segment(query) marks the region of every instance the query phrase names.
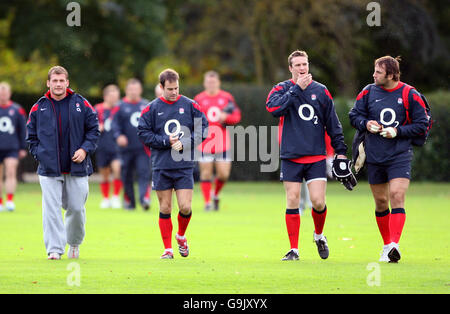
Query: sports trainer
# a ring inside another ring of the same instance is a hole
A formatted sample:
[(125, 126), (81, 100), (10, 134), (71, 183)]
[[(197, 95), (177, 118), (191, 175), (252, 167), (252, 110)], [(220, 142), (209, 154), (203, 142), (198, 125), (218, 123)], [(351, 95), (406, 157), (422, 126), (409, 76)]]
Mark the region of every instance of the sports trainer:
[[(79, 247), (83, 241), (85, 234), (85, 205), (88, 195), (89, 188), (88, 177), (93, 171), (90, 157), (96, 149), (99, 136), (99, 127), (97, 115), (94, 109), (86, 99), (69, 88), (69, 75), (66, 69), (60, 66), (55, 66), (49, 70), (47, 83), (48, 91), (31, 109), (27, 125), (27, 141), (30, 153), (39, 162), (38, 171), (40, 184), (42, 191), (43, 223), (44, 241), (47, 253), (49, 259), (60, 259), (65, 251), (66, 242), (69, 244), (68, 258), (79, 258)], [(64, 223), (61, 213), (61, 207), (66, 210)]]
[[(380, 261), (397, 262), (401, 257), (399, 246), (399, 242), (405, 222), (405, 195), (408, 188), (411, 176), (411, 164), (413, 153), (411, 142), (412, 138), (426, 131), (428, 120), (424, 103), (419, 94), (414, 88), (405, 95), (407, 84), (400, 81), (400, 69), (398, 59), (390, 56), (385, 56), (375, 60), (373, 77), (374, 83), (367, 85), (358, 95), (354, 106), (349, 113), (351, 125), (361, 131), (368, 130), (365, 139), (365, 148), (368, 179), (375, 202), (375, 216), (384, 244), (380, 259)], [(409, 102), (409, 110), (405, 110), (405, 102)]]
[(144, 210), (150, 209), (150, 188), (151, 173), (150, 162), (150, 151), (146, 149), (138, 137), (137, 132), (138, 123), (141, 112), (149, 102), (141, 96), (143, 91), (141, 82), (134, 78), (127, 81), (125, 92), (125, 96), (120, 103), (118, 111), (114, 114), (112, 127), (113, 129), (113, 135), (119, 147), (121, 162), (121, 174), (124, 191), (124, 208), (132, 210), (136, 208), (136, 203), (133, 184), (135, 173), (138, 181), (139, 199), (141, 205)]
[(310, 198), (312, 203), (312, 215), (315, 227), (314, 238), (320, 257), (325, 260), (330, 255), (326, 237), (322, 235), (327, 211), (325, 200), (327, 177), (326, 158), (325, 129), (331, 139), (331, 144), (340, 159), (346, 159), (347, 147), (344, 142), (344, 138), (341, 124), (336, 113), (332, 97), (325, 85), (313, 80), (309, 70), (308, 54), (304, 51), (296, 50), (289, 55), (288, 63), (292, 78), (274, 86), (267, 97), (266, 108), (273, 116), (279, 118), (279, 131), (281, 166), (280, 179), (284, 184), (287, 205), (285, 218), (291, 249), (281, 260), (299, 260), (298, 244), (300, 223), (299, 202), (301, 183), (305, 179), (309, 189)]
[[(120, 99), (120, 90), (118, 86), (113, 84), (109, 84), (103, 90), (103, 102), (96, 105), (95, 106), (99, 121), (99, 129), (101, 133), (98, 143), (98, 147), (95, 153), (97, 165), (99, 172), (102, 177), (102, 182), (100, 183), (100, 187), (103, 197), (103, 199), (100, 205), (101, 208), (121, 208), (120, 194), (122, 183), (120, 176), (121, 167), (117, 143), (115, 141), (112, 132), (112, 122), (114, 114), (119, 110), (118, 103)], [(111, 181), (110, 177), (112, 173), (113, 194), (111, 198), (109, 197)]]
[[(153, 177), (152, 186), (156, 192), (160, 207), (159, 226), (165, 250), (161, 257), (163, 259), (173, 259), (172, 238), (172, 222), (171, 218), (172, 206), (172, 195), (175, 190), (179, 210), (178, 219), (178, 230), (176, 237), (180, 255), (184, 257), (188, 257), (189, 249), (185, 235), (192, 213), (191, 205), (193, 192), (194, 147), (204, 140), (203, 134), (207, 132), (208, 123), (198, 104), (193, 100), (179, 94), (179, 76), (177, 72), (171, 69), (166, 69), (158, 76), (163, 92), (162, 96), (153, 100), (142, 112), (138, 128), (138, 134), (143, 143), (151, 149)], [(174, 158), (180, 155), (184, 155), (182, 159)]]
[(14, 200), (14, 195), (17, 185), (17, 170), (19, 163), (19, 159), (23, 158), (27, 155), (25, 138), (26, 136), (26, 111), (19, 105), (11, 100), (11, 88), (9, 84), (1, 81), (0, 86), (0, 211), (4, 210), (3, 203), (3, 178), (5, 173), (5, 179), (6, 201), (5, 208), (9, 211), (14, 211), (15, 207)]
[[(204, 74), (204, 91), (195, 96), (194, 100), (200, 105), (201, 110), (205, 115), (208, 120), (209, 126), (207, 139), (197, 148), (202, 152), (202, 156), (199, 160), (200, 178), (200, 184), (204, 199), (206, 211), (219, 209), (219, 194), (229, 177), (231, 169), (230, 142), (229, 134), (225, 127), (228, 125), (234, 125), (240, 122), (241, 118), (241, 112), (235, 101), (233, 96), (228, 92), (221, 89), (221, 81), (218, 73), (214, 71), (209, 71)], [(211, 200), (212, 183), (214, 172), (214, 167), (216, 172), (215, 181), (214, 179), (213, 204)]]

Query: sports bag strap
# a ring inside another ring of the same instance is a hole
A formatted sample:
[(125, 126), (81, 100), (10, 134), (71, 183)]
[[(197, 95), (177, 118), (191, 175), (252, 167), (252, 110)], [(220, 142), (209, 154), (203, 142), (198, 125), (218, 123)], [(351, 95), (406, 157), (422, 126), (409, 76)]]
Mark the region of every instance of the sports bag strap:
[(406, 120), (404, 124), (410, 124), (411, 122), (411, 120), (409, 114), (409, 94), (412, 88), (413, 89), (415, 88), (407, 84), (406, 83), (402, 91), (402, 96), (403, 104), (405, 108), (406, 112)]

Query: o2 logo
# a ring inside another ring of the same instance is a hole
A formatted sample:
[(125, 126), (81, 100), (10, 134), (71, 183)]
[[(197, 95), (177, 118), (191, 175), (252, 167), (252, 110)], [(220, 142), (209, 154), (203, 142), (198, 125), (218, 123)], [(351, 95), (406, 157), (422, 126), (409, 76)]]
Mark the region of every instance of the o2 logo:
[[(400, 122), (396, 121), (396, 114), (394, 110), (390, 108), (384, 108), (380, 113), (380, 122), (385, 126), (389, 126), (393, 124), (395, 124), (394, 127), (398, 127), (399, 123)], [(390, 119), (387, 121), (385, 120), (389, 118), (390, 115)]]
[(0, 132), (8, 133), (10, 134), (14, 134), (15, 129), (11, 120), (9, 117), (1, 117), (0, 120)]
[[(181, 125), (179, 121), (175, 119), (170, 119), (172, 120), (169, 120), (165, 123), (164, 130), (167, 135), (178, 134), (181, 132)], [(173, 124), (176, 127), (172, 127)]]
[(137, 112), (135, 112), (131, 115), (130, 120), (131, 125), (137, 128), (139, 123), (140, 113), (138, 110)]
[(310, 121), (314, 119), (313, 124), (317, 125), (318, 123), (318, 118), (315, 114), (314, 108), (309, 104), (303, 104), (299, 106), (298, 113), (301, 119), (305, 121)]
[(104, 122), (104, 130), (107, 132), (111, 131), (111, 127), (112, 123), (111, 118), (107, 118)]
[(210, 122), (218, 122), (220, 117), (220, 113), (221, 111), (218, 107), (214, 106), (209, 108), (207, 113), (207, 117)]

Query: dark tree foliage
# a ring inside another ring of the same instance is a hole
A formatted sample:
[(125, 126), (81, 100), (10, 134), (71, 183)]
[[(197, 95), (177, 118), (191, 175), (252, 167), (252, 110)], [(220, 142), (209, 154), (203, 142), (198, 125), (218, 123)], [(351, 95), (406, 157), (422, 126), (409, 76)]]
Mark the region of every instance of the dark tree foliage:
[(71, 79), (79, 88), (88, 88), (94, 85), (101, 86), (106, 83), (116, 81), (118, 76), (123, 72), (142, 77), (142, 71), (147, 61), (154, 56), (164, 50), (163, 31), (163, 24), (165, 16), (165, 10), (164, 1), (155, 1), (135, 0), (95, 1), (91, 0), (77, 1), (81, 9), (81, 26), (68, 26), (66, 20), (71, 11), (66, 10), (69, 1), (59, 0), (21, 0), (17, 1), (7, 0), (0, 3), (0, 13), (3, 17), (13, 14), (8, 45), (13, 48), (18, 55), (26, 59), (30, 56), (33, 51), (39, 50), (43, 56), (57, 55), (60, 64), (70, 69)]

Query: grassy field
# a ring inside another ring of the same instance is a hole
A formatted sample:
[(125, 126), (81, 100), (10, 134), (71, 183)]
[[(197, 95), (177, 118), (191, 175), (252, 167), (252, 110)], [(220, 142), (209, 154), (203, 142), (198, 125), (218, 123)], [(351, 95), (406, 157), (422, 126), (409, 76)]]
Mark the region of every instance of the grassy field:
[[(301, 218), (300, 243), (300, 262), (283, 262), (279, 261), (289, 248), (284, 218), (285, 206), (283, 186), (276, 183), (229, 183), (224, 190), (220, 212), (204, 212), (199, 186), (195, 187), (192, 219), (187, 234), (191, 253), (188, 258), (181, 258), (176, 249), (175, 260), (163, 260), (159, 258), (163, 250), (158, 225), (158, 207), (155, 194), (150, 212), (114, 210), (103, 210), (98, 207), (101, 197), (97, 184), (92, 184), (87, 206), (86, 238), (81, 248), (81, 258), (73, 263), (64, 256), (61, 261), (47, 261), (42, 236), (40, 187), (36, 184), (20, 184), (15, 198), (16, 212), (0, 212), (0, 293), (185, 293), (189, 294), (212, 293), (268, 293), (272, 294), (297, 293), (450, 293), (450, 258), (449, 254), (450, 232), (450, 184), (413, 183), (408, 193), (406, 206), (407, 218), (401, 244), (402, 259), (399, 264), (378, 263), (382, 242), (375, 222), (373, 201), (367, 183), (363, 182), (352, 192), (348, 192), (338, 183), (329, 183), (327, 194), (328, 214), (324, 232), (330, 245), (330, 259), (321, 261), (312, 239), (313, 223), (309, 213)], [(79, 278), (79, 286), (67, 284), (75, 278)], [(176, 210), (171, 216), (176, 230)]]

